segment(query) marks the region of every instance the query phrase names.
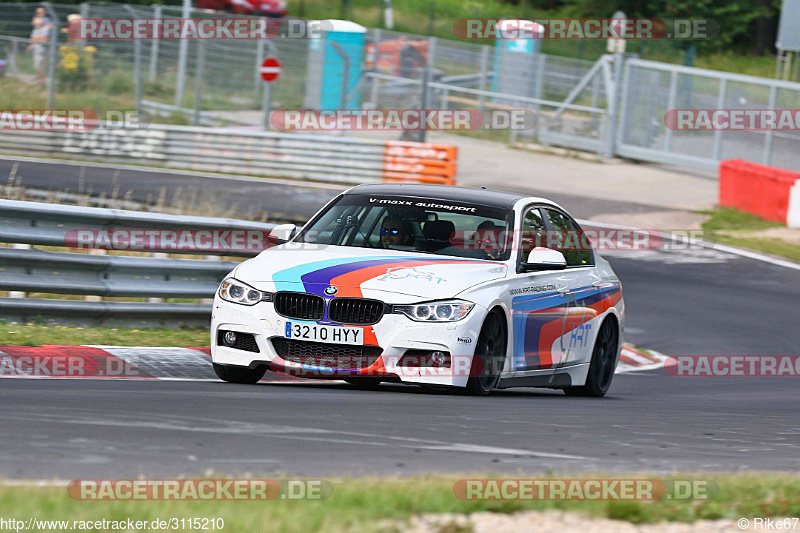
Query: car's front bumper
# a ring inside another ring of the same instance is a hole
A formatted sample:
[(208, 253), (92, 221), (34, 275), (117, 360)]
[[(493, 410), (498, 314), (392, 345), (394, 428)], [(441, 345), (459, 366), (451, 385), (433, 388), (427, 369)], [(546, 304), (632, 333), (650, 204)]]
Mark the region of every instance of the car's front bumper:
[[(337, 356), (321, 357), (318, 353), (313, 357), (301, 358), (301, 362), (284, 359), (278, 353), (271, 340), (284, 337), (287, 321), (302, 322), (280, 316), (275, 311), (272, 303), (262, 301), (252, 307), (227, 302), (216, 297), (213, 306), (211, 329), (212, 361), (219, 364), (251, 367), (260, 364), (269, 364), (272, 370), (281, 371), (300, 377), (337, 379), (349, 377), (380, 376), (405, 382), (464, 387), (472, 369), (472, 359), (479, 332), (487, 311), (477, 304), (467, 317), (457, 322), (429, 323), (414, 322), (402, 314), (385, 314), (378, 323), (370, 326), (346, 326), (362, 328), (365, 345), (381, 347), (382, 353), (372, 364), (358, 368), (336, 366)], [(221, 330), (253, 335), (259, 353), (229, 347), (218, 343), (218, 333)], [(425, 361), (425, 356), (406, 356), (409, 351), (433, 352), (440, 351), (449, 355), (449, 366), (414, 366), (416, 361)], [(338, 349), (343, 345), (330, 345)]]

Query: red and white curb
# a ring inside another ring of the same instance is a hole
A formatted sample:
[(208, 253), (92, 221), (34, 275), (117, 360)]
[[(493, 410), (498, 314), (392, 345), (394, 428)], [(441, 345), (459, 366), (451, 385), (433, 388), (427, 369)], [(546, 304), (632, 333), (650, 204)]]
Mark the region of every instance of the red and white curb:
[[(44, 345), (35, 347), (27, 346), (0, 346), (0, 377), (55, 378), (86, 378), (209, 381), (219, 381), (212, 368), (209, 348), (149, 347), (128, 347), (93, 345), (75, 346)], [(662, 368), (666, 357), (660, 354), (642, 352), (628, 345), (624, 345), (616, 373), (624, 373)], [(262, 381), (272, 383), (330, 383), (337, 380), (316, 380), (300, 379), (278, 372), (268, 372)]]
[(655, 351), (649, 350), (646, 352), (639, 350), (630, 345), (624, 344), (623, 348), (617, 368), (615, 373), (627, 373), (640, 371), (653, 370), (663, 368), (668, 357)]

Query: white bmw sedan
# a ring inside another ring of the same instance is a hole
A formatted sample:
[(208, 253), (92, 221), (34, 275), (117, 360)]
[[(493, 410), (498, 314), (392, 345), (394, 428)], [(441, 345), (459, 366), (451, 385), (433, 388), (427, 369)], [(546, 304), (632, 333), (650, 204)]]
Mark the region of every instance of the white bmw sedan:
[(577, 222), (557, 204), (544, 199), (486, 190), (434, 185), (377, 184), (357, 186), (334, 198), (300, 230), (289, 224), (276, 227), (271, 234), (278, 244), (236, 267), (220, 285), (213, 304), (211, 336), (213, 366), (219, 378), (232, 383), (257, 383), (268, 370), (309, 378), (343, 379), (356, 385), (373, 386), (386, 380), (439, 388), (456, 387), (480, 396), (506, 387), (542, 387), (560, 389), (569, 395), (603, 397), (610, 387), (622, 347), (624, 308), (620, 282), (608, 263), (590, 246)]

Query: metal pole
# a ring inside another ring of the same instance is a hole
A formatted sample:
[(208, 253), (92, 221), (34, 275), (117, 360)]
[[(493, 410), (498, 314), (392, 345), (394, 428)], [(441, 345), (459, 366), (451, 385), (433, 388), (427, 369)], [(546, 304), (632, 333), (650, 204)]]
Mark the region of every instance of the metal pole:
[(270, 120), (270, 115), (272, 95), (272, 83), (267, 83), (264, 91), (263, 114), (263, 129), (268, 131), (271, 127)]
[[(183, 94), (184, 90), (185, 78), (188, 50), (188, 41), (185, 39), (181, 39), (179, 43), (179, 53), (177, 71), (176, 89), (175, 96), (175, 105), (179, 108), (182, 104)], [(182, 19), (188, 19), (191, 15), (191, 0), (183, 0)]]
[[(149, 82), (155, 82), (157, 75), (157, 68), (160, 40), (157, 34), (151, 42), (149, 74)], [(155, 5), (154, 18), (157, 19), (162, 19), (162, 5)]]
[[(762, 163), (763, 164), (768, 166), (772, 164), (774, 140), (774, 129), (769, 129), (766, 133), (764, 152)], [(770, 89), (768, 109), (775, 109), (777, 98), (777, 92), (778, 88), (777, 85), (772, 85)]]
[(9, 72), (12, 73), (17, 74), (18, 72), (17, 55), (18, 57), (18, 46), (19, 42), (16, 38), (12, 38), (11, 45), (11, 54), (9, 58)]
[[(714, 133), (714, 137), (712, 158), (715, 160), (719, 160), (721, 155), (722, 141), (722, 129), (716, 129)], [(723, 78), (720, 81), (720, 85), (716, 110), (717, 109), (724, 109), (726, 96), (727, 80)]]
[(205, 42), (202, 40), (197, 40), (197, 53), (196, 66), (195, 85), (196, 87), (194, 113), (194, 125), (200, 125), (201, 112), (202, 106), (204, 74), (205, 54)]
[(624, 56), (621, 52), (614, 54), (614, 80), (612, 92), (609, 99), (609, 114), (607, 122), (609, 127), (604, 157), (613, 157), (615, 152), (617, 129), (618, 126), (617, 117), (619, 105), (619, 93), (621, 85), (624, 60)]
[[(134, 39), (134, 64), (135, 101), (136, 111), (139, 116), (142, 112), (142, 84), (143, 80), (142, 63), (142, 39)], [(125, 10), (129, 13), (132, 18), (136, 18), (138, 13), (129, 5), (124, 5)]]
[(426, 131), (425, 109), (428, 107), (429, 88), (432, 66), (434, 60), (435, 54), (436, 38), (430, 36), (429, 43), (428, 57), (424, 67), (421, 87), (420, 108), (422, 112), (420, 119), (420, 128), (417, 134), (417, 142), (426, 142), (427, 129)]
[[(482, 91), (487, 91), (488, 72), (490, 53), (491, 47), (487, 45), (481, 45), (480, 74), (479, 89)], [(485, 96), (482, 92), (479, 97), (479, 111), (484, 112)]]
[(264, 40), (261, 39), (257, 40), (255, 73), (254, 78), (254, 102), (258, 103), (263, 83), (259, 70), (264, 59)]
[(53, 109), (55, 104), (56, 72), (57, 55), (58, 47), (59, 24), (57, 15), (50, 2), (43, 2), (43, 5), (46, 9), (51, 19), (52, 23), (50, 38), (50, 55), (48, 69), (49, 86), (48, 89), (48, 109)]
[[(677, 94), (677, 78), (678, 76), (676, 70), (671, 72), (669, 93), (667, 107), (667, 112), (674, 110), (676, 106)], [(673, 128), (666, 128), (664, 150), (668, 152), (672, 149)]]

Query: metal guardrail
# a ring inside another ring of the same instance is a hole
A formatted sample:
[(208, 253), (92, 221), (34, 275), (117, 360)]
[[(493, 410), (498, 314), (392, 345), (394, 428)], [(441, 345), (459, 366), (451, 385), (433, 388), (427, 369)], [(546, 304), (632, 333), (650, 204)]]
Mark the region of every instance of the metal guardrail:
[[(166, 298), (211, 298), (222, 279), (238, 264), (231, 261), (112, 255), (101, 255), (32, 249), (29, 245), (68, 246), (68, 233), (77, 229), (114, 231), (135, 229), (154, 230), (255, 230), (267, 234), (275, 225), (230, 219), (174, 215), (7, 200), (0, 200), (0, 242), (15, 244), (10, 248), (0, 248), (0, 290), (90, 296), (90, 300), (63, 300), (48, 298), (27, 298), (18, 293), (15, 297), (0, 297), (0, 320), (29, 320), (35, 317), (62, 317), (82, 321), (140, 321), (148, 323), (207, 324), (211, 311), (211, 303), (165, 303), (159, 300)], [(208, 256), (254, 256), (258, 251), (184, 250), (155, 246), (147, 249), (153, 252), (193, 253)], [(157, 300), (147, 302), (97, 301), (98, 297), (146, 297)]]
[[(146, 128), (107, 128), (102, 125), (98, 128), (85, 131), (0, 131), (0, 151), (125, 163), (149, 164), (171, 168), (292, 178), (350, 184), (381, 182), (386, 179), (435, 183), (452, 184), (455, 171), (456, 150), (451, 146), (432, 152), (437, 146), (424, 143), (407, 143), (318, 135), (176, 126), (153, 124)], [(406, 149), (404, 155), (397, 155), (398, 146)]]

